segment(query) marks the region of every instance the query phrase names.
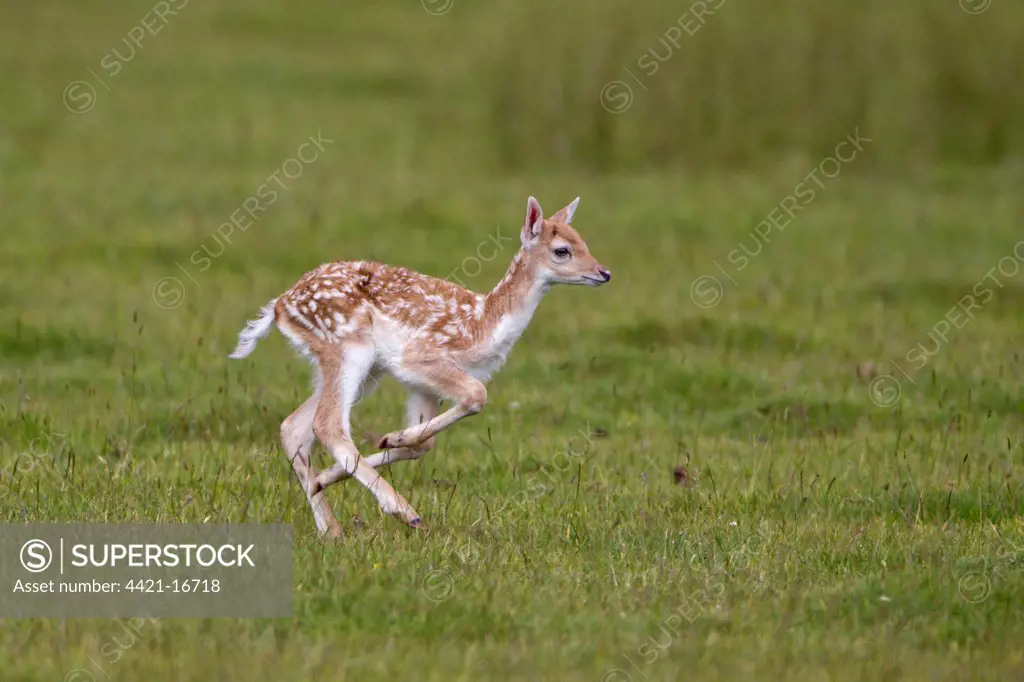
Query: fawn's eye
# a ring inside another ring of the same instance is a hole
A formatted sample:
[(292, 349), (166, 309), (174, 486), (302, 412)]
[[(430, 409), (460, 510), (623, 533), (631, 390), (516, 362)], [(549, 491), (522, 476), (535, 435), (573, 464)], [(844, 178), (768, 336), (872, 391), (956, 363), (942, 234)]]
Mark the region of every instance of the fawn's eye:
[(570, 250), (566, 247), (559, 247), (554, 250), (554, 255), (559, 258), (567, 258), (570, 254)]

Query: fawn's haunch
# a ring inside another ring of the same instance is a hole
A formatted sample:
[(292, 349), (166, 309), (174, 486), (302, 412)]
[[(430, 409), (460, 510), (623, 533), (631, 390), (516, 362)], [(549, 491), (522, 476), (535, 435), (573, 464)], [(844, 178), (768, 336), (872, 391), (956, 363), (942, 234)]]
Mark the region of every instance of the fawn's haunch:
[[(302, 276), (293, 287), (263, 307), (260, 318), (247, 323), (230, 358), (245, 358), (274, 325), (314, 366), (316, 385), (313, 395), (282, 423), (280, 440), (307, 497), (319, 532), (335, 536), (342, 531), (323, 495), (326, 486), (353, 476), (375, 495), (383, 511), (398, 517), (414, 528), (423, 526), (418, 513), (375, 469), (397, 461), (418, 459), (432, 448), (436, 434), (460, 420), (483, 410), (487, 397), (486, 383), (504, 363), (513, 345), (524, 332), (543, 296), (555, 284), (599, 286), (611, 280), (611, 274), (592, 255), (578, 232), (570, 226), (579, 197), (546, 220), (537, 199), (529, 196), (520, 247), (503, 279), (487, 294), (477, 294), (450, 282), (396, 266), (364, 261), (326, 263)], [(391, 375), (407, 388), (407, 428), (383, 435), (378, 445), (383, 451), (367, 457), (360, 456), (351, 437), (350, 413), (355, 402), (371, 394), (384, 374)], [(337, 460), (331, 468), (318, 472), (311, 467), (310, 451), (316, 438)], [(439, 402), (450, 399), (454, 406), (442, 413)]]

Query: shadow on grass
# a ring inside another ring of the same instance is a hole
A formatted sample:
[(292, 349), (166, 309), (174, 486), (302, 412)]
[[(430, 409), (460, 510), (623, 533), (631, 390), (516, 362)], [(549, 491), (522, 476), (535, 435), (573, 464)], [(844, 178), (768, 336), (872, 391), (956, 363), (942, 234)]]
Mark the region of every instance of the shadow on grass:
[(1024, 513), (1024, 498), (1007, 477), (999, 476), (1000, 481), (992, 480), (990, 485), (965, 487), (961, 489), (933, 489), (917, 490), (902, 485), (898, 490), (888, 484), (883, 486), (884, 493), (879, 500), (882, 507), (879, 511), (895, 521), (934, 523), (944, 523), (948, 521), (976, 522), (987, 521), (996, 524), (1006, 521), (1011, 522)]
[(785, 355), (805, 352), (815, 347), (813, 342), (808, 338), (767, 326), (749, 323), (726, 323), (710, 317), (696, 317), (669, 321), (646, 319), (617, 327), (613, 334), (614, 340), (634, 348), (699, 346), (761, 354), (771, 352)]
[(785, 396), (759, 403), (756, 407), (732, 415), (721, 427), (723, 433), (747, 439), (752, 438), (762, 443), (770, 438), (788, 438), (833, 437), (849, 434), (863, 421), (872, 419), (871, 413), (862, 406), (843, 401), (830, 401), (814, 399), (802, 399), (792, 396)]
[(999, 309), (1005, 313), (1024, 310), (1024, 285), (1002, 274), (997, 269), (988, 278), (984, 272), (979, 272), (976, 280), (959, 282), (944, 280), (931, 280), (884, 282), (874, 283), (863, 288), (857, 293), (857, 298), (870, 301), (880, 301), (895, 308), (910, 308), (928, 306), (944, 312), (954, 307), (967, 296), (971, 296), (973, 301), (965, 301), (964, 305), (969, 307), (972, 303), (983, 308), (986, 312)]
[(84, 357), (99, 359), (109, 363), (115, 355), (116, 347), (114, 340), (88, 336), (79, 331), (53, 328), (35, 329), (16, 324), (12, 327), (0, 329), (0, 358), (10, 361), (44, 360), (50, 362), (73, 361)]

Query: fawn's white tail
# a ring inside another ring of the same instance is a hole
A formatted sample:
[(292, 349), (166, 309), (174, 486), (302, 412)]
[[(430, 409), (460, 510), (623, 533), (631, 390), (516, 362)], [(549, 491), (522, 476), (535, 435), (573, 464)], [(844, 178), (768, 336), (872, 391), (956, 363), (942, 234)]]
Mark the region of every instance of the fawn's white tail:
[(274, 309), (277, 299), (275, 298), (263, 307), (259, 318), (249, 321), (244, 329), (240, 332), (238, 345), (229, 357), (233, 359), (239, 359), (244, 358), (251, 354), (259, 340), (268, 335), (274, 325), (275, 315)]

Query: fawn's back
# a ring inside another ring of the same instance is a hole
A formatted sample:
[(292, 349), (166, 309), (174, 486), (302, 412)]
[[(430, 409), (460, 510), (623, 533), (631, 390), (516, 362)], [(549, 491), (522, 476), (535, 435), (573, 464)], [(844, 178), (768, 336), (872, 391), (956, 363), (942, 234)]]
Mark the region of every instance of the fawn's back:
[(490, 343), (485, 304), (486, 298), (451, 282), (422, 274), (405, 268), (367, 261), (327, 263), (301, 277), (296, 284), (277, 299), (274, 309), (277, 326), (301, 351), (318, 353), (323, 347), (351, 343), (373, 346), (374, 363), (390, 370), (397, 370), (408, 356), (444, 353), (458, 359), (459, 364), (485, 375), (491, 374), (503, 362), (502, 344)]

